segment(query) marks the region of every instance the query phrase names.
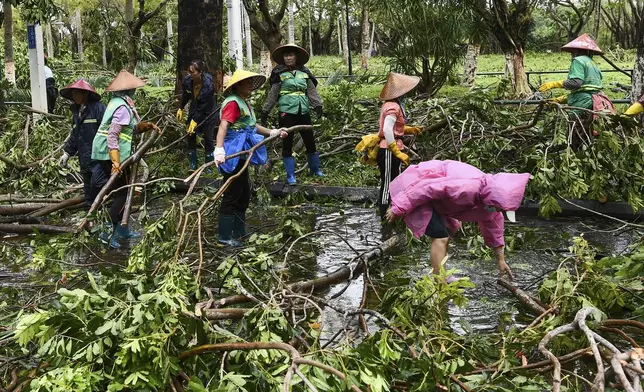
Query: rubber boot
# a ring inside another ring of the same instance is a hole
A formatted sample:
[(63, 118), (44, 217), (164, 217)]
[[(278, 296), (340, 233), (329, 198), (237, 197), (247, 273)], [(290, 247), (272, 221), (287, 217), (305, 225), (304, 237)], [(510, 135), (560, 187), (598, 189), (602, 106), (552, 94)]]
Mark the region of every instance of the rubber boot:
[(307, 154), (307, 156), (309, 168), (311, 175), (313, 175), (319, 177), (325, 177), (325, 176), (321, 171), (319, 167), (319, 155), (316, 151), (316, 153)]
[(117, 230), (115, 230), (111, 238), (109, 245), (110, 248), (115, 249), (120, 249), (122, 246), (120, 242), (120, 240), (125, 238), (120, 236), (118, 228)]
[[(106, 229), (107, 230), (99, 232), (98, 240), (102, 243), (106, 245), (109, 245), (112, 235), (112, 234), (115, 230), (114, 226), (112, 226), (112, 230)], [(106, 223), (107, 226), (110, 223)]]
[(235, 240), (240, 240), (246, 236), (246, 230), (245, 225), (246, 217), (246, 213), (237, 211), (235, 214), (235, 218), (233, 226), (232, 237)]
[(294, 157), (290, 156), (292, 157), (283, 157), (283, 162), (286, 173), (286, 180), (287, 184), (292, 185), (296, 184), (295, 171), (295, 161)]
[(218, 237), (218, 242), (228, 246), (236, 247), (241, 246), (240, 242), (232, 238), (232, 234), (235, 221), (235, 215), (228, 215), (220, 214), (219, 218)]
[(191, 171), (195, 171), (197, 168), (198, 161), (197, 160), (197, 154), (196, 150), (188, 150), (188, 156), (189, 160), (190, 168)]
[[(214, 161), (214, 152), (212, 151), (210, 152), (206, 152), (205, 157), (205, 163), (211, 162)], [(208, 174), (212, 173), (212, 168), (210, 167), (207, 168), (203, 171)]]
[(128, 226), (117, 225), (116, 231), (118, 234), (120, 238), (129, 239), (137, 239), (142, 237), (140, 236), (142, 236), (140, 232), (130, 230)]

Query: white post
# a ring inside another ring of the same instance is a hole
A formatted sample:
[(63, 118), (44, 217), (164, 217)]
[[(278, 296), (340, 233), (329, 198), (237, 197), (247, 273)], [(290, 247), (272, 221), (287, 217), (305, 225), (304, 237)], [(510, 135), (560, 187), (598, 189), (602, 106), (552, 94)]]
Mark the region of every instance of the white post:
[[(47, 113), (47, 101), (45, 80), (44, 59), (43, 36), (41, 24), (30, 24), (27, 26), (28, 38), (28, 46), (30, 73), (31, 90), (32, 100), (32, 107), (37, 110)], [(34, 120), (37, 118), (34, 115)]]
[(229, 56), (236, 60), (236, 69), (243, 69), (243, 53), (241, 27), (241, 0), (226, 0), (228, 12), (228, 29), (229, 51)]
[(252, 48), (252, 43), (251, 30), (249, 18), (245, 7), (242, 8), (242, 13), (244, 24), (245, 45), (246, 47), (246, 61), (248, 69), (252, 68), (253, 63)]
[(288, 7), (288, 43), (290, 44), (294, 44), (295, 42), (295, 36), (294, 15), (294, 6), (292, 2)]

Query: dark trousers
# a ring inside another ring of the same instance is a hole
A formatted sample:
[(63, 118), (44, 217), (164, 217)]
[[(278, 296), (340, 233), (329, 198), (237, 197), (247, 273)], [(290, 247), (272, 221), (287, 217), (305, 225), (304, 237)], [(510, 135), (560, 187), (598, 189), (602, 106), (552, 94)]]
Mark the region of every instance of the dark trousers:
[[(251, 193), (251, 187), (250, 178), (248, 172), (249, 168), (233, 181), (223, 194), (220, 209), (220, 215), (236, 215), (236, 212), (245, 212), (249, 205)], [(240, 159), (238, 164), (234, 171), (230, 173), (223, 173), (222, 185), (231, 177), (238, 173), (245, 163), (245, 160)]]
[(83, 186), (85, 201), (89, 208), (93, 202), (94, 198), (92, 195), (91, 183), (92, 175), (92, 170), (88, 167), (86, 168), (81, 168), (80, 172), (83, 180)]
[(401, 160), (394, 156), (390, 150), (386, 148), (380, 148), (378, 152), (377, 160), (380, 171), (380, 191), (378, 203), (381, 218), (383, 218), (390, 204), (389, 184), (401, 173)]
[(583, 144), (587, 143), (591, 144), (594, 138), (592, 130), (593, 120), (593, 114), (586, 112), (575, 111), (569, 114), (570, 117), (569, 124), (570, 142), (572, 149), (576, 151), (580, 149)]
[[(297, 114), (279, 113), (279, 126), (287, 128), (298, 125), (308, 125), (312, 124), (311, 120), (310, 113), (302, 114)], [(314, 135), (313, 130), (308, 130), (304, 131), (299, 131), (305, 145), (307, 154), (311, 154), (316, 152), (315, 138)], [(282, 156), (285, 158), (292, 156), (293, 143), (294, 137), (294, 133), (289, 133), (288, 137), (282, 140)]]
[[(91, 178), (91, 193), (89, 197), (91, 204), (111, 176), (111, 171), (112, 165), (111, 161), (92, 161)], [(123, 188), (112, 195), (112, 203), (109, 209), (109, 214), (112, 225), (120, 224), (123, 216), (123, 209), (126, 201), (128, 188)], [(112, 187), (112, 190), (120, 188), (127, 185), (130, 175), (130, 171), (128, 167), (123, 173), (115, 182)], [(86, 195), (86, 201), (88, 198)]]
[[(204, 142), (205, 153), (212, 153), (215, 147), (214, 142), (215, 132), (215, 128), (209, 124), (204, 124), (203, 126), (198, 128), (198, 131), (201, 132)], [(197, 150), (197, 133), (187, 136), (187, 146), (189, 150)]]

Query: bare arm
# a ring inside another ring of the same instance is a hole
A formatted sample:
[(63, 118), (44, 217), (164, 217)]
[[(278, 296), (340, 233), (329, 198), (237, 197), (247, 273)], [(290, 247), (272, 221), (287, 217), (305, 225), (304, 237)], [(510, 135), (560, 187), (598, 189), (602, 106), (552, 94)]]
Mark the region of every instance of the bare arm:
[(271, 130), (261, 125), (257, 124), (256, 123), (257, 132), (262, 135), (266, 136), (270, 136)]
[(219, 126), (217, 134), (216, 143), (216, 147), (223, 147), (224, 145), (224, 141), (229, 123), (227, 120), (222, 119)]

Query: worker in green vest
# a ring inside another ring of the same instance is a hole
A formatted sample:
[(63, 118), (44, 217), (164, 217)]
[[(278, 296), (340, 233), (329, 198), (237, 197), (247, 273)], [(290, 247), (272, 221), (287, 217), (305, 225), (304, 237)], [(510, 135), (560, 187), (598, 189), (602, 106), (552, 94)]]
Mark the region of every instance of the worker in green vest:
[(223, 175), (224, 182), (234, 176), (235, 178), (225, 191), (222, 197), (219, 213), (218, 241), (223, 244), (231, 246), (241, 246), (240, 240), (246, 235), (246, 211), (249, 205), (251, 190), (251, 185), (248, 170), (242, 170), (248, 158), (251, 164), (256, 165), (266, 164), (267, 159), (267, 151), (265, 146), (258, 147), (250, 157), (240, 156), (230, 158), (226, 157), (243, 151), (247, 151), (264, 140), (264, 136), (273, 136), (278, 135), (282, 138), (286, 138), (289, 134), (283, 129), (268, 129), (256, 123), (256, 118), (249, 99), (253, 91), (262, 86), (267, 79), (262, 75), (243, 70), (237, 70), (227, 82), (223, 94), (226, 97), (220, 108), (220, 123), (217, 133), (214, 161)]
[[(552, 100), (558, 103), (566, 103), (571, 106), (597, 112), (604, 111), (615, 113), (614, 106), (608, 97), (603, 93), (602, 76), (601, 72), (592, 58), (595, 54), (599, 55), (604, 54), (596, 43), (586, 33), (562, 47), (562, 50), (572, 53), (572, 61), (567, 79), (558, 81), (546, 82), (539, 87), (539, 91), (544, 92), (557, 88), (563, 88), (571, 92), (567, 95), (563, 95)], [(573, 148), (578, 147), (581, 142), (581, 135), (587, 135), (593, 120), (596, 116), (588, 111), (580, 110), (575, 110), (570, 113), (572, 119), (571, 123), (572, 141)], [(576, 129), (580, 126), (584, 129)]]
[[(311, 124), (311, 109), (315, 112), (318, 118), (322, 118), (322, 101), (316, 89), (317, 81), (309, 69), (304, 66), (309, 61), (309, 54), (302, 48), (293, 44), (288, 44), (279, 47), (272, 52), (271, 57), (277, 65), (272, 71), (270, 78), (270, 89), (265, 102), (260, 119), (262, 124), (267, 124), (268, 115), (277, 103), (279, 114), (278, 122), (280, 127), (288, 127)], [(319, 154), (316, 149), (315, 140), (313, 130), (300, 131), (300, 133), (306, 148), (309, 170), (311, 174), (320, 177), (325, 177), (320, 169)], [(294, 136), (291, 132), (283, 142), (282, 147), (283, 162), (287, 176), (286, 180), (288, 184), (292, 185), (296, 183), (295, 172), (295, 160), (292, 153)]]
[(112, 189), (121, 189), (115, 192), (109, 211), (110, 220), (113, 227), (112, 233), (102, 232), (99, 236), (100, 241), (116, 249), (121, 248), (120, 240), (140, 237), (139, 233), (130, 231), (128, 225), (122, 226), (123, 210), (127, 195), (127, 188), (122, 188), (127, 184), (131, 174), (129, 169), (121, 171), (121, 163), (133, 154), (132, 141), (134, 131), (141, 133), (158, 128), (154, 124), (147, 122), (141, 122), (132, 98), (136, 88), (144, 86), (145, 82), (126, 71), (121, 71), (105, 90), (112, 93), (112, 97), (107, 106), (101, 123), (93, 141), (91, 157), (92, 161), (91, 196), (92, 201), (114, 173), (122, 173), (114, 184)]

